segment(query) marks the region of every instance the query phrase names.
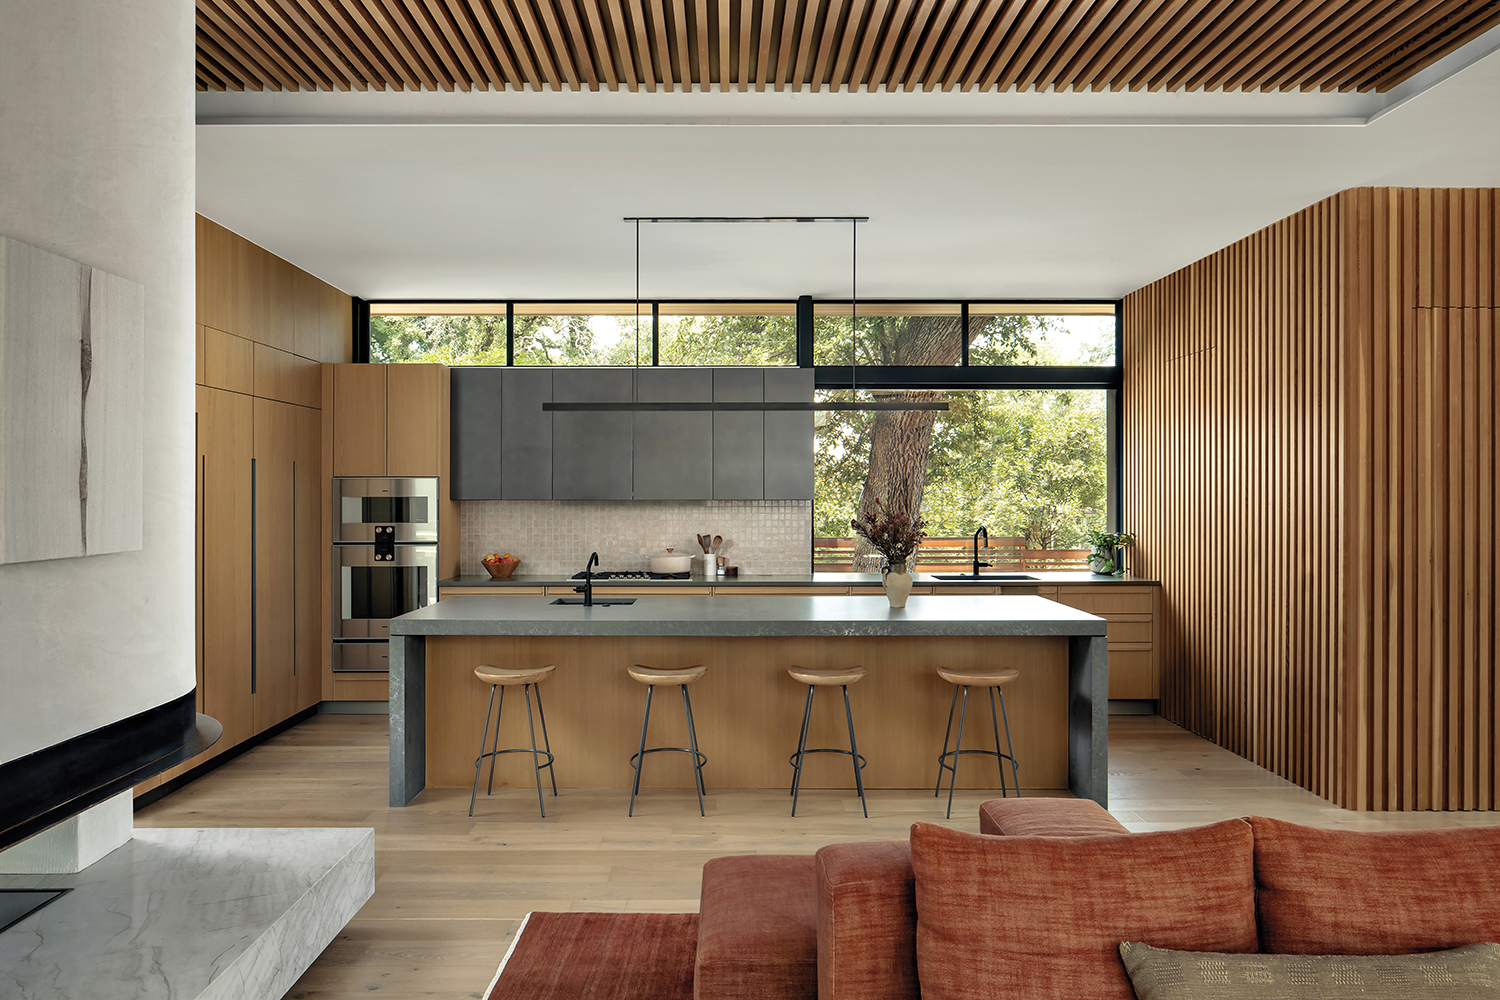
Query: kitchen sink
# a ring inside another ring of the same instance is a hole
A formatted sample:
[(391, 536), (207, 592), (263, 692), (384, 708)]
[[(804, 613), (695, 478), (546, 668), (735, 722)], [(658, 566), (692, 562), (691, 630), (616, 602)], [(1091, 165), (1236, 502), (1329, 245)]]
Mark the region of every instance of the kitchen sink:
[(997, 581), (1001, 582), (1020, 581), (1040, 582), (1040, 578), (1031, 575), (1023, 574), (989, 573), (976, 575), (968, 572), (968, 574), (934, 574), (934, 579), (965, 581), (986, 582)]
[[(592, 607), (619, 605), (630, 605), (635, 603), (636, 598), (595, 598)], [(560, 597), (549, 603), (554, 605), (585, 606), (585, 601), (583, 597)]]

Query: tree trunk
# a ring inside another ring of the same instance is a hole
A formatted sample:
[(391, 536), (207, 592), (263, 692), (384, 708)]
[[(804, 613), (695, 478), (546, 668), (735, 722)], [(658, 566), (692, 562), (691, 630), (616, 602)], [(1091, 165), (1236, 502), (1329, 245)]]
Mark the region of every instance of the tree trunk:
[[(872, 425), (868, 471), (859, 502), (860, 510), (879, 497), (891, 511), (908, 513), (915, 521), (920, 515), (936, 411), (877, 411)], [(957, 364), (961, 351), (961, 322), (959, 317), (910, 317), (895, 336), (879, 347), (881, 358), (907, 365), (947, 366)], [(851, 565), (856, 572), (878, 571), (884, 565), (884, 557), (862, 538), (857, 536)], [(873, 393), (876, 400), (937, 401), (945, 397), (941, 390), (886, 390)]]

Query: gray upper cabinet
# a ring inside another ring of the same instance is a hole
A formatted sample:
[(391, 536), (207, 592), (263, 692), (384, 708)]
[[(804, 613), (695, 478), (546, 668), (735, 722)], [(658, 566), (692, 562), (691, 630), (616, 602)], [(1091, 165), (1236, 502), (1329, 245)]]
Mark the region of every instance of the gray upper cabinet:
[(451, 432), (450, 494), (453, 499), (495, 499), (501, 497), (502, 441), (502, 392), (504, 368), (458, 367), (451, 370), (450, 428)]
[[(629, 412), (562, 412), (552, 413), (552, 498), (557, 499), (631, 499), (633, 495), (633, 414)], [(631, 402), (634, 394), (634, 369), (555, 369), (552, 373), (554, 402)]]
[[(717, 411), (712, 414), (713, 448), (713, 498), (718, 499), (762, 499), (765, 495), (765, 413), (758, 411)], [(757, 368), (727, 368), (712, 370), (714, 402), (762, 402), (764, 398), (764, 371)]]
[(553, 430), (554, 414), (542, 410), (542, 404), (553, 400), (554, 373), (549, 369), (505, 368), (504, 372), (499, 441), (503, 461), (501, 466), (498, 499), (551, 499), (553, 495)]
[[(634, 498), (639, 499), (710, 499), (713, 495), (714, 444), (713, 422), (709, 413), (689, 411), (643, 412), (634, 413)], [(713, 398), (713, 371), (706, 369), (684, 368), (643, 368), (638, 371), (639, 399), (642, 403), (681, 402), (711, 402)]]
[[(765, 470), (764, 499), (811, 500), (813, 496), (814, 448), (813, 415), (811, 411), (765, 411)], [(814, 393), (814, 372), (810, 369), (764, 369), (766, 402), (812, 402)]]

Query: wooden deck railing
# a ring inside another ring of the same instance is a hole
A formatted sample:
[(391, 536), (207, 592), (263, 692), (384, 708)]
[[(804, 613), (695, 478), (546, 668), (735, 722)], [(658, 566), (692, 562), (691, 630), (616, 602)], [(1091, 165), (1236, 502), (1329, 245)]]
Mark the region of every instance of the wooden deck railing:
[[(991, 536), (988, 546), (980, 547), (980, 559), (991, 564), (986, 570), (992, 572), (1015, 572), (1083, 569), (1087, 567), (1088, 549), (1026, 549), (1024, 538)], [(929, 573), (963, 571), (972, 568), (973, 540), (967, 537), (927, 537), (919, 546), (913, 571)], [(824, 572), (851, 572), (855, 538), (814, 538), (814, 570)]]

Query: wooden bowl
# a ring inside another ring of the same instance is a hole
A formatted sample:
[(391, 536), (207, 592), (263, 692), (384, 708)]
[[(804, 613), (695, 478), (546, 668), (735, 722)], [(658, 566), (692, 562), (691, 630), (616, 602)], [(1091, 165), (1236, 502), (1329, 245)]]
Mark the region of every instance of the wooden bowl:
[(481, 563), (493, 579), (498, 580), (508, 579), (519, 565), (519, 559), (514, 559), (498, 563)]

